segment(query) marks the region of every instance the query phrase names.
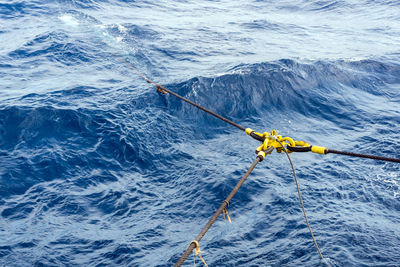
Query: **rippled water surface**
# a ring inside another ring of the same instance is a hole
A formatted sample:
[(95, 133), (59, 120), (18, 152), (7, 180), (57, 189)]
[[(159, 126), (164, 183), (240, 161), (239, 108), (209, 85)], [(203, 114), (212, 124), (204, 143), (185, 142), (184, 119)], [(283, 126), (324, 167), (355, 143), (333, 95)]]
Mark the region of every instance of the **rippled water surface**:
[[(0, 266), (172, 266), (246, 171), (255, 157), (254, 150), (259, 144), (238, 130), (168, 95), (160, 94), (131, 70), (131, 65), (164, 86), (242, 125), (262, 132), (277, 129), (280, 134), (334, 149), (400, 158), (400, 4), (396, 1), (217, 1), (122, 1), (112, 0), (0, 1)], [(341, 156), (297, 153), (291, 155), (298, 174), (306, 209), (321, 250), (332, 266), (398, 266), (400, 261), (400, 165)], [(309, 235), (300, 207), (295, 184), (286, 156), (274, 153), (258, 166), (229, 205), (231, 224), (220, 218), (199, 243), (208, 266), (324, 266)], [(185, 266), (194, 264), (190, 257)]]

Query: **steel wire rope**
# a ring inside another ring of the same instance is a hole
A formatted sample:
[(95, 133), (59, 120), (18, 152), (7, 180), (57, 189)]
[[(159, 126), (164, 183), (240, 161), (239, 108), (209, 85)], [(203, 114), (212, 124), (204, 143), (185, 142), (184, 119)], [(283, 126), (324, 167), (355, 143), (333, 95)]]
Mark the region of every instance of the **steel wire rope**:
[(119, 55), (115, 54), (118, 57), (124, 62), (136, 73), (144, 80), (148, 83), (153, 85), (157, 87), (157, 91), (161, 92), (162, 93), (168, 93), (182, 100), (211, 115), (243, 131), (245, 131), (246, 128), (222, 116), (191, 101), (172, 91), (168, 89), (167, 89), (161, 85), (156, 83), (149, 79), (140, 72), (135, 68), (125, 59)]
[(400, 159), (373, 155), (364, 154), (351, 152), (342, 151), (330, 149), (327, 149), (326, 154), (332, 153), (333, 154), (337, 154), (355, 157), (366, 158), (371, 159), (384, 161), (391, 162), (400, 163)]
[[(324, 155), (332, 153), (332, 154), (336, 154), (349, 156), (354, 157), (365, 158), (384, 161), (398, 163), (400, 163), (400, 159), (381, 156), (375, 155), (366, 154), (358, 153), (343, 151), (336, 150), (324, 147), (318, 147), (318, 152), (312, 151), (315, 153), (324, 154)], [(310, 152), (316, 146), (310, 146), (312, 145), (306, 144), (309, 146), (304, 146), (294, 147), (288, 146), (287, 149), (292, 152)]]
[[(262, 157), (258, 156), (257, 156), (250, 167), (247, 171), (242, 177), (228, 196), (222, 203), (219, 208), (209, 220), (195, 239), (198, 243), (214, 223), (223, 211), (227, 205), (242, 185), (244, 182), (254, 169), (257, 164), (261, 161), (262, 161)], [(186, 250), (174, 266), (177, 267), (181, 266), (183, 263), (187, 258), (195, 247), (196, 246), (194, 242), (191, 242), (187, 249)], [(266, 151), (266, 153), (271, 152), (272, 152), (273, 147), (270, 151)]]

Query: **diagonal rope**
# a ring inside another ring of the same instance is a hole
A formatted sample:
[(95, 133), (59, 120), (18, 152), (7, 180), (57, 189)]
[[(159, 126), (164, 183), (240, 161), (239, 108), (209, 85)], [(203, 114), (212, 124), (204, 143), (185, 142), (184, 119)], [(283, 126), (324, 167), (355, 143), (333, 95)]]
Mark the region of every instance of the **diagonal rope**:
[(149, 79), (143, 74), (130, 64), (126, 59), (119, 55), (115, 54), (121, 61), (125, 63), (138, 75), (145, 81), (148, 83), (153, 85), (157, 87), (157, 91), (161, 92), (162, 93), (168, 93), (182, 100), (211, 115), (243, 131), (245, 131), (246, 128), (222, 116), (191, 101), (172, 91), (168, 89), (167, 89), (161, 85), (156, 83)]
[[(230, 201), (240, 188), (247, 178), (251, 173), (254, 169), (258, 163), (264, 159), (265, 155), (271, 153), (274, 147), (271, 147), (263, 153), (263, 156), (258, 155), (250, 167), (228, 196), (222, 203), (219, 208), (214, 214), (203, 228), (194, 241), (199, 242), (206, 233), (214, 223), (227, 206)], [(180, 267), (190, 254), (192, 250), (196, 248), (196, 244), (192, 241), (184, 253), (175, 265), (175, 267)]]

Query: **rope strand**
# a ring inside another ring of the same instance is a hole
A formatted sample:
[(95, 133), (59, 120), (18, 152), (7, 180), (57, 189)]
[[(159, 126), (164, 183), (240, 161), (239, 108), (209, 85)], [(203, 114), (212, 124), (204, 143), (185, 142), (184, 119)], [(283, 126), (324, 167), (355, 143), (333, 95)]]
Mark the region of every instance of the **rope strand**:
[(310, 224), (308, 220), (303, 201), (298, 181), (293, 162), (292, 161), (287, 150), (280, 141), (276, 138), (275, 138), (281, 145), (288, 159), (292, 169), (293, 176), (295, 180), (297, 190), (300, 203), (303, 214), (310, 233), (316, 248), (321, 258), (327, 266), (331, 266), (330, 265), (324, 257), (319, 247), (315, 238)]

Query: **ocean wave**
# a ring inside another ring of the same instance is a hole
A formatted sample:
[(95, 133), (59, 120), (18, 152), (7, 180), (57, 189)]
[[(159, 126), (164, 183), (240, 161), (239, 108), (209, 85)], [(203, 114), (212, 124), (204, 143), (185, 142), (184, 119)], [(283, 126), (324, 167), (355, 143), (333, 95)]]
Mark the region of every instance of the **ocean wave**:
[[(158, 94), (155, 87), (145, 82), (131, 70), (130, 64), (156, 82), (244, 126), (262, 132), (274, 129), (285, 136), (334, 149), (400, 158), (398, 143), (400, 136), (400, 66), (398, 60), (398, 3), (393, 1), (286, 1), (275, 3), (268, 1), (252, 1), (239, 4), (224, 0), (216, 2), (174, 1), (72, 0), (46, 1), (11, 1), (0, 4), (0, 72), (2, 88), (0, 96), (0, 266), (50, 265), (167, 266), (172, 265), (240, 179), (255, 157), (254, 150), (260, 144), (240, 131), (169, 95)], [(329, 154), (292, 153), (307, 212), (320, 247), (333, 266), (396, 265), (399, 261), (399, 165)], [(204, 257), (209, 265), (231, 265), (322, 266), (299, 207), (296, 187), (285, 155), (274, 152), (259, 164), (230, 203), (231, 224), (220, 218), (200, 242)]]
[[(274, 114), (281, 112), (298, 113), (302, 115), (331, 121), (340, 124), (346, 124), (345, 119), (351, 124), (355, 124), (366, 115), (365, 107), (358, 105), (363, 102), (370, 102), (370, 98), (376, 97), (384, 99), (397, 95), (389, 85), (399, 83), (399, 74), (400, 66), (396, 64), (384, 64), (378, 61), (371, 60), (352, 62), (327, 62), (301, 63), (291, 60), (281, 60), (273, 63), (263, 63), (248, 65), (240, 65), (234, 68), (227, 73), (216, 77), (196, 77), (182, 83), (169, 86), (179, 93), (200, 104), (211, 108), (217, 112), (239, 120), (250, 117), (262, 117), (268, 114)], [(187, 117), (195, 117), (199, 115), (196, 109), (173, 99), (172, 109), (182, 113)]]

